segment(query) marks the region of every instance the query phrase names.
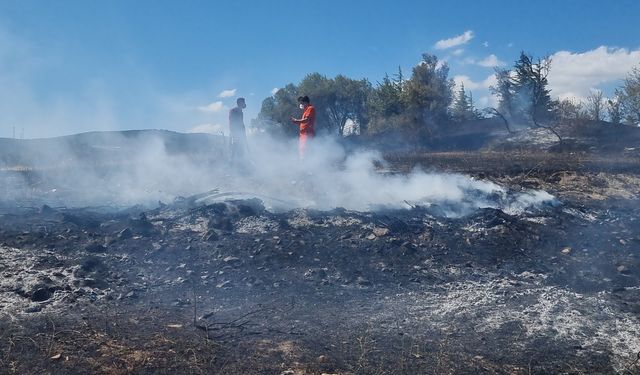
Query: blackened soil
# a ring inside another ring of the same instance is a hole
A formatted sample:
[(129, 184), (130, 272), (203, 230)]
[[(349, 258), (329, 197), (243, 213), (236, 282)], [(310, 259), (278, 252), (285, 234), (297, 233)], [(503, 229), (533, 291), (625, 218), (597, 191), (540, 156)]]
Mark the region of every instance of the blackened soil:
[[(283, 213), (266, 212), (257, 200), (231, 201), (200, 206), (188, 199), (153, 210), (132, 209), (117, 213), (51, 208), (5, 210), (0, 218), (0, 373), (103, 374), (152, 373), (290, 374), (535, 373), (639, 373), (640, 340), (640, 225), (637, 199), (608, 196), (598, 200), (590, 198), (591, 190), (554, 184), (563, 204), (541, 207), (512, 217), (496, 209), (484, 209), (457, 220), (439, 217), (433, 207), (360, 214), (339, 209), (328, 212), (301, 210)], [(546, 187), (550, 180), (526, 175), (517, 177)], [(515, 184), (510, 177), (500, 181)]]

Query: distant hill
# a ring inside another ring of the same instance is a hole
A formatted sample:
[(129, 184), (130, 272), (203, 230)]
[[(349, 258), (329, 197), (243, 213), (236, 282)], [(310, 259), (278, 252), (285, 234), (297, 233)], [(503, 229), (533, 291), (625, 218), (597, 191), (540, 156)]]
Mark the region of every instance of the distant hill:
[(554, 134), (548, 130), (515, 124), (510, 124), (511, 133), (507, 129), (503, 121), (497, 118), (488, 118), (450, 124), (422, 137), (403, 135), (398, 132), (390, 131), (357, 137), (350, 137), (349, 144), (358, 146), (370, 147), (389, 152), (418, 151), (437, 152), (534, 150), (541, 151), (567, 151), (605, 153), (634, 153), (640, 149), (640, 127), (616, 124), (603, 121), (573, 120), (560, 124), (556, 129), (563, 139), (562, 146)]
[(67, 165), (76, 161), (101, 163), (125, 161), (143, 150), (147, 151), (155, 147), (162, 149), (169, 154), (176, 154), (195, 155), (199, 154), (214, 155), (221, 155), (225, 153), (226, 139), (220, 135), (179, 133), (165, 130), (131, 130), (128, 131), (90, 132), (73, 135), (52, 138), (32, 139), (23, 140), (8, 138), (0, 138), (0, 167), (6, 168), (20, 166), (30, 168), (43, 168), (61, 165)]

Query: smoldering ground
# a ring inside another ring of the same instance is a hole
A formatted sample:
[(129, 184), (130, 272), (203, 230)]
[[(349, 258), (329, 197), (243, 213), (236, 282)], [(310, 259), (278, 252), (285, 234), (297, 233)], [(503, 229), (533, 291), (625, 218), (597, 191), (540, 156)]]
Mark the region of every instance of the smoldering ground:
[(94, 206), (120, 208), (139, 204), (148, 207), (158, 206), (158, 202), (170, 203), (178, 198), (200, 194), (202, 203), (242, 197), (256, 197), (262, 200), (268, 209), (279, 211), (300, 208), (327, 210), (339, 207), (359, 211), (405, 208), (418, 206), (431, 207), (443, 216), (459, 216), (468, 214), (479, 208), (493, 207), (509, 212), (517, 212), (546, 203), (555, 203), (554, 197), (543, 191), (513, 191), (488, 181), (479, 180), (460, 174), (451, 174), (415, 169), (411, 173), (399, 174), (389, 171), (382, 156), (374, 151), (361, 150), (349, 153), (334, 138), (315, 138), (304, 161), (299, 160), (296, 140), (273, 138), (265, 134), (258, 134), (249, 138), (247, 153), (242, 160), (230, 161), (227, 140), (220, 136), (150, 131), (133, 132), (94, 133), (48, 140), (24, 141), (15, 140), (14, 148), (22, 148), (18, 157), (4, 159), (5, 172), (17, 168), (30, 173), (13, 173), (11, 181), (4, 181), (3, 200), (70, 207)]
[[(295, 140), (274, 142), (264, 137), (250, 138), (248, 162), (242, 167), (228, 161), (224, 139), (206, 135), (184, 135), (166, 132), (133, 132), (85, 135), (59, 140), (55, 149), (49, 141), (29, 144), (30, 149), (3, 166), (5, 203), (0, 212), (0, 366), (16, 373), (277, 373), (381, 373), (480, 372), (541, 373), (572, 372), (603, 373), (636, 371), (639, 350), (637, 234), (640, 230), (635, 211), (640, 182), (634, 175), (568, 175), (566, 163), (545, 174), (520, 172), (512, 176), (492, 177), (501, 184), (456, 174), (417, 170), (399, 175), (374, 152), (347, 153), (336, 141), (318, 139), (315, 155), (299, 164)], [(595, 203), (595, 191), (614, 199)], [(563, 202), (560, 206), (544, 192), (551, 191)], [(523, 181), (538, 190), (522, 189)], [(458, 158), (460, 170), (468, 166)]]

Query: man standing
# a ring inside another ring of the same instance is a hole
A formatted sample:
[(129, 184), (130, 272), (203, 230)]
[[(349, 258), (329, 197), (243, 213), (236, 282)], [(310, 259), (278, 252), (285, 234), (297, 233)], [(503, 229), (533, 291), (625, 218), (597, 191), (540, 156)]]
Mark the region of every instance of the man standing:
[(315, 127), (316, 113), (315, 109), (311, 104), (308, 96), (300, 96), (298, 99), (299, 107), (303, 111), (301, 119), (298, 119), (291, 117), (292, 122), (299, 125), (299, 151), (300, 161), (304, 160), (308, 150), (308, 141), (315, 137)]
[(244, 98), (238, 98), (236, 107), (231, 109), (229, 113), (230, 144), (231, 152), (231, 162), (241, 162), (244, 158), (247, 148), (245, 126), (243, 120), (243, 109), (247, 107)]

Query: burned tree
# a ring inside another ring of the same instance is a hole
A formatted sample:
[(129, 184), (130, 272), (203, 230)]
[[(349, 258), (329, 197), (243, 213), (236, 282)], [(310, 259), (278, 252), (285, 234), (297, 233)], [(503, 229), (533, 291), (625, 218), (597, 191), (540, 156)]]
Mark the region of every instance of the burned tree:
[(605, 104), (602, 91), (597, 91), (593, 92), (588, 95), (586, 101), (586, 108), (590, 119), (596, 121), (602, 121), (604, 118), (604, 110)]
[(505, 126), (505, 128), (509, 134), (513, 133), (512, 129), (510, 128), (508, 119), (505, 116), (500, 110), (494, 107), (490, 107), (485, 109), (486, 114), (490, 116), (497, 117), (499, 117), (503, 122)]
[(537, 128), (546, 129), (555, 135), (562, 144), (563, 139), (556, 128), (555, 113), (556, 102), (551, 99), (547, 78), (551, 67), (551, 61), (548, 57), (540, 58), (535, 61), (531, 55), (521, 52), (520, 57), (515, 63), (513, 70), (503, 69), (496, 70), (497, 85), (491, 87), (492, 92), (498, 97), (499, 102), (498, 107), (489, 111), (495, 114), (499, 114), (504, 121), (518, 123)]
[(495, 76), (497, 82), (495, 86), (490, 86), (490, 90), (498, 99), (498, 107), (490, 107), (485, 110), (487, 114), (495, 117), (499, 117), (504, 123), (507, 132), (511, 134), (513, 132), (510, 126), (510, 122), (512, 118), (512, 113), (514, 113), (514, 101), (513, 84), (510, 76), (512, 71), (506, 69), (495, 68)]
[(640, 124), (640, 67), (635, 67), (625, 80), (621, 88), (616, 93), (620, 100), (621, 111), (626, 123), (633, 125)]
[(620, 99), (618, 95), (615, 95), (615, 97), (607, 100), (607, 111), (609, 118), (610, 122), (617, 125), (621, 124), (622, 119), (622, 115)]

